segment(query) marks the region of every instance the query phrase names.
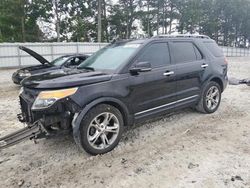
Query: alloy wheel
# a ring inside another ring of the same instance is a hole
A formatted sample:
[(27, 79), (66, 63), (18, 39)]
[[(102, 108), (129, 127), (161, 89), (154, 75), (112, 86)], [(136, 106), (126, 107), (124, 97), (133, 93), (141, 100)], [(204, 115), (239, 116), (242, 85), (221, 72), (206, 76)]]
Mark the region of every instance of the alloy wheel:
[(118, 136), (120, 125), (118, 118), (112, 113), (108, 112), (106, 112), (98, 115), (92, 120), (88, 128), (87, 133), (87, 138), (89, 143), (93, 148), (97, 149), (102, 150), (107, 148), (114, 143)]
[(211, 87), (207, 92), (206, 97), (206, 104), (208, 109), (212, 111), (217, 108), (218, 104), (219, 106), (220, 98), (220, 93), (219, 89), (215, 86)]

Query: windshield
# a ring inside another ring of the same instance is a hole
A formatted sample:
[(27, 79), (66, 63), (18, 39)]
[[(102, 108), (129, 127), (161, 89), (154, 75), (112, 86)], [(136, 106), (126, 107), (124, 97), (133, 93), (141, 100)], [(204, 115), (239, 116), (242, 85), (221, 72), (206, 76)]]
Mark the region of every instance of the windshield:
[(136, 50), (140, 45), (141, 44), (129, 43), (124, 43), (120, 44), (114, 44), (100, 50), (90, 57), (85, 61), (81, 64), (80, 64), (78, 68), (83, 68), (87, 67), (95, 69), (108, 70), (115, 70), (127, 60), (129, 59), (129, 58)]
[(59, 66), (63, 65), (66, 60), (67, 62), (68, 57), (63, 56), (65, 57), (60, 57), (52, 61), (51, 64), (55, 66)]

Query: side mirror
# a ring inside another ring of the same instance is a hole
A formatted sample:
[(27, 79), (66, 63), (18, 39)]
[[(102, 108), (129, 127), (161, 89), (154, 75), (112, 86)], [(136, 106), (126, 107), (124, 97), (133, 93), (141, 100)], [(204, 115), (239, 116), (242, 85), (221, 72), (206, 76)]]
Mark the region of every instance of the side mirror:
[(133, 74), (138, 74), (140, 72), (148, 72), (152, 70), (151, 64), (148, 62), (138, 62), (135, 66), (130, 69), (130, 72)]

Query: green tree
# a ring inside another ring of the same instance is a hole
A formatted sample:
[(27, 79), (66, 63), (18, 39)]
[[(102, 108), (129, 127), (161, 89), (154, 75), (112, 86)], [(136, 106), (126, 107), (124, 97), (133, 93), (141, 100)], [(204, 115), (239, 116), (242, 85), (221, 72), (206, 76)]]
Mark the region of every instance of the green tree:
[[(43, 36), (43, 35), (37, 24), (37, 18), (41, 16), (40, 15), (42, 10), (42, 6), (39, 1), (37, 0), (32, 1), (24, 0), (2, 0), (0, 4), (0, 33), (1, 41), (6, 42), (21, 42), (38, 41), (42, 40)], [(37, 3), (39, 2), (39, 6)]]

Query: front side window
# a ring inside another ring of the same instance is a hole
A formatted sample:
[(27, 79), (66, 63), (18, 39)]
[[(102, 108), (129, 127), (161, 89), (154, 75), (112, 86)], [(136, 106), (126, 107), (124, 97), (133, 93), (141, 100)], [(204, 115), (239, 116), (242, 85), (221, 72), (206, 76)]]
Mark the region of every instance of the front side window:
[(85, 61), (81, 64), (80, 64), (78, 68), (90, 67), (94, 69), (109, 70), (115, 70), (130, 58), (133, 53), (139, 48), (141, 44), (129, 43), (117, 43), (119, 44), (114, 44), (100, 50), (98, 52), (91, 56)]
[(64, 55), (64, 57), (60, 57), (52, 61), (51, 64), (53, 64), (55, 66), (60, 66), (64, 64), (66, 60), (67, 62), (68, 58), (69, 57), (65, 57)]
[(70, 67), (71, 66), (77, 66), (81, 64), (85, 59), (80, 57), (74, 57), (70, 59), (66, 62), (66, 65)]
[(202, 57), (198, 49), (194, 46), (192, 42), (174, 42), (172, 43), (173, 51), (173, 56), (175, 60), (176, 63), (192, 62), (193, 61), (200, 60)]
[(154, 43), (147, 47), (146, 48), (143, 52), (141, 56), (137, 59), (137, 63), (140, 62), (147, 62), (151, 64), (152, 68), (156, 68), (168, 65), (169, 63), (170, 65), (170, 58), (168, 44), (166, 43)]

